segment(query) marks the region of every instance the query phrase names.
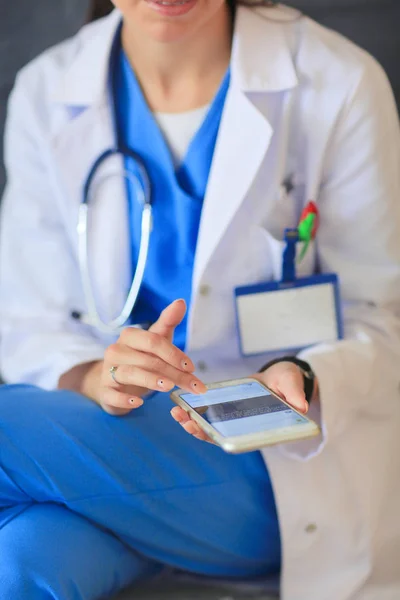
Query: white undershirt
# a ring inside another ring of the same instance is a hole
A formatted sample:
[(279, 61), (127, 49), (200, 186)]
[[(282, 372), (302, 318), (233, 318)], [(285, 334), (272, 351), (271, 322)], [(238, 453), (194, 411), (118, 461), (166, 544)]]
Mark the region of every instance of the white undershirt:
[(154, 113), (155, 118), (171, 151), (175, 165), (180, 164), (185, 156), (192, 140), (202, 124), (210, 105), (207, 105), (198, 109), (181, 113)]

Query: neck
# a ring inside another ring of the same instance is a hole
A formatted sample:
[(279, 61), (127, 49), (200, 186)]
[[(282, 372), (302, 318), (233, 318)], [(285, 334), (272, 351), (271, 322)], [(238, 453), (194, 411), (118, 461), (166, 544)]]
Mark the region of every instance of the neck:
[(140, 83), (149, 105), (152, 110), (164, 112), (179, 112), (200, 107), (210, 102), (218, 88), (230, 62), (232, 27), (232, 18), (228, 7), (224, 4), (213, 18), (189, 37), (172, 42), (166, 43), (147, 36), (132, 23), (124, 22), (122, 33), (122, 42), (124, 50)]

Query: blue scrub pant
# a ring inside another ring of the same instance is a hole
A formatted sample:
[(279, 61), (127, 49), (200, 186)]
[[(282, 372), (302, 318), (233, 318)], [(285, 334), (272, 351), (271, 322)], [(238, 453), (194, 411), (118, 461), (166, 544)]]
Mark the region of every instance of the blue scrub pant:
[(279, 571), (280, 555), (278, 523), (275, 510), (266, 510), (266, 506), (275, 506), (269, 477), (260, 453), (231, 456), (186, 434), (170, 417), (171, 402), (166, 394), (157, 394), (147, 400), (142, 408), (123, 418), (109, 416), (88, 399), (70, 392), (47, 392), (28, 386), (5, 386), (0, 389), (0, 599), (11, 600), (94, 600), (108, 597), (135, 581), (159, 572), (164, 565), (205, 575), (227, 577), (255, 577)]

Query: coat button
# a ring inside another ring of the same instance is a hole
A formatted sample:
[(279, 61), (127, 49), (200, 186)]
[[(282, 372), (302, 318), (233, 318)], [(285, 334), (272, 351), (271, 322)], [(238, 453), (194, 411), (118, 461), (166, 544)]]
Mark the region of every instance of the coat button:
[(317, 525), (314, 523), (309, 523), (305, 528), (305, 532), (308, 533), (315, 533), (317, 530)]
[(199, 371), (201, 372), (205, 372), (207, 370), (207, 366), (205, 362), (201, 361), (200, 360), (197, 366)]
[(200, 286), (199, 291), (200, 295), (204, 297), (206, 297), (210, 294), (211, 290), (211, 288), (209, 285), (205, 284), (204, 284)]

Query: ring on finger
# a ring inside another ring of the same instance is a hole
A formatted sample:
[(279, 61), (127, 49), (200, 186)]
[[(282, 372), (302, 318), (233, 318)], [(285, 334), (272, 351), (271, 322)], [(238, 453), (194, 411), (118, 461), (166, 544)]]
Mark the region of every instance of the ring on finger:
[(118, 366), (112, 366), (109, 370), (110, 373), (113, 380), (117, 385), (121, 385), (119, 381), (116, 378), (116, 372), (118, 368)]

